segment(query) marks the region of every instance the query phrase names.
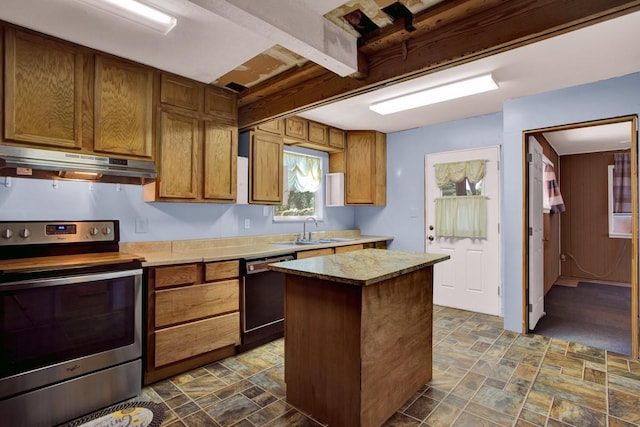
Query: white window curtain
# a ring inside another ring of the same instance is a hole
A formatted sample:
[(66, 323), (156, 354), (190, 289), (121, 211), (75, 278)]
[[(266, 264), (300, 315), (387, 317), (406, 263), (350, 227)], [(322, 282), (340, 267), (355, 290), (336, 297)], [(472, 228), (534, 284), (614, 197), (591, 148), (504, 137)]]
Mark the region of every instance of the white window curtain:
[(486, 228), (487, 220), (487, 208), (485, 196), (464, 196), (462, 197), (453, 196), (449, 197), (443, 197), (435, 199), (435, 213), (436, 221), (435, 232), (437, 237), (455, 237), (486, 238), (487, 232)]
[(439, 164), (434, 165), (437, 185), (441, 188), (451, 182), (456, 183), (463, 181), (466, 177), (471, 183), (477, 183), (484, 177), (486, 164), (486, 160), (471, 160), (473, 161), (458, 162)]
[(284, 152), (284, 164), (288, 171), (288, 189), (303, 192), (315, 192), (319, 190), (321, 183), (321, 169), (320, 158), (301, 155), (294, 155)]
[[(486, 197), (474, 195), (468, 196), (452, 196), (435, 198), (435, 216), (436, 220), (435, 233), (437, 237), (453, 237), (486, 238), (487, 210)], [(457, 183), (467, 180), (472, 184), (480, 182), (485, 174), (486, 160), (472, 160), (461, 162), (454, 162), (435, 165), (435, 173), (437, 185), (441, 188), (451, 183)]]

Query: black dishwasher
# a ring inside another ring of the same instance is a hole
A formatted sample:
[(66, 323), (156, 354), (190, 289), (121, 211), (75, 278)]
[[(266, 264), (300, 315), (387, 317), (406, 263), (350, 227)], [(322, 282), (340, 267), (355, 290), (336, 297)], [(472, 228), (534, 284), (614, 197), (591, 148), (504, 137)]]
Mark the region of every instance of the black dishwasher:
[(293, 260), (294, 254), (279, 255), (279, 256), (243, 259), (241, 263), (241, 343), (239, 350), (244, 351), (284, 336), (284, 273), (268, 270), (268, 265), (277, 262)]

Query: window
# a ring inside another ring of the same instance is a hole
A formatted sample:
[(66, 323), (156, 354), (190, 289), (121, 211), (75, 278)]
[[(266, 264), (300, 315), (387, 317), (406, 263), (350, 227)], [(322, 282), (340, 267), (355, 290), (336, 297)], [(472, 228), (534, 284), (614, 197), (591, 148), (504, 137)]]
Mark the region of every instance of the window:
[(442, 196), (463, 196), (482, 195), (482, 188), (483, 180), (481, 179), (477, 182), (474, 183), (469, 181), (469, 179), (465, 177), (462, 182), (454, 182), (450, 181), (441, 188)]
[(313, 217), (317, 219), (322, 219), (322, 159), (316, 156), (285, 151), (283, 156), (284, 166), (284, 191), (283, 204), (274, 207), (274, 221), (290, 221), (303, 220), (308, 217)]

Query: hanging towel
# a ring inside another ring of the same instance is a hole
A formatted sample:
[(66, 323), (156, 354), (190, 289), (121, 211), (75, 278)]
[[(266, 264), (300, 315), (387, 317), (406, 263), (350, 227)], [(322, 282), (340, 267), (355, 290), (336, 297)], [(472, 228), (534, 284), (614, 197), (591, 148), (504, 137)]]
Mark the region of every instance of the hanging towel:
[(557, 184), (555, 172), (553, 166), (549, 164), (545, 164), (544, 173), (544, 181), (545, 195), (547, 198), (551, 213), (558, 213), (566, 211), (564, 203), (558, 184)]

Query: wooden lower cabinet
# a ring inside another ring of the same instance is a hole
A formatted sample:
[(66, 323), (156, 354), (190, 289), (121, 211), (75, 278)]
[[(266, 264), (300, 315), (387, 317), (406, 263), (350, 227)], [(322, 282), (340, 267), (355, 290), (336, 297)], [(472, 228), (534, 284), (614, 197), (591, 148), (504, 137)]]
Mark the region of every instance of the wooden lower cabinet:
[(149, 384), (181, 373), (229, 356), (235, 354), (235, 346), (240, 344), (240, 313), (239, 260), (205, 263), (194, 263), (166, 266), (152, 267), (148, 269), (147, 305), (144, 383)]
[(239, 312), (229, 314), (162, 329), (156, 332), (155, 366), (162, 366), (173, 363), (226, 346), (239, 344), (237, 337), (239, 333)]
[(364, 248), (363, 244), (354, 244), (356, 245), (339, 246), (335, 247), (335, 253), (341, 253), (353, 251), (361, 250)]
[(334, 248), (319, 248), (321, 249), (316, 249), (301, 251), (296, 252), (296, 259), (301, 259), (319, 256), (330, 255), (334, 253)]

